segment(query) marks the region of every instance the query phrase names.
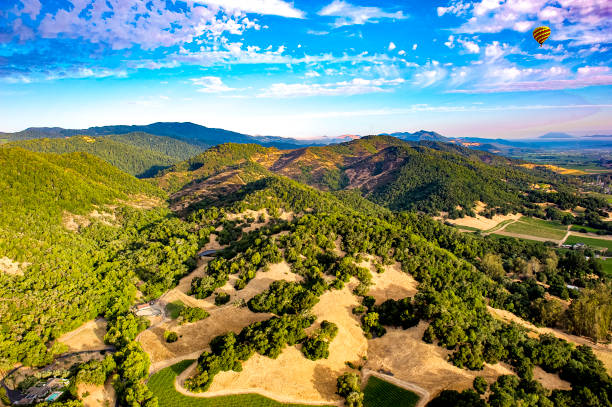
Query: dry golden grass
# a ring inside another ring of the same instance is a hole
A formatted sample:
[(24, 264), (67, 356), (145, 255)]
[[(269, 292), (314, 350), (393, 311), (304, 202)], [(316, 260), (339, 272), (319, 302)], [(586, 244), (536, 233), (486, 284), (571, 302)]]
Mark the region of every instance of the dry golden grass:
[(482, 230), (488, 230), (493, 228), (502, 222), (509, 220), (518, 220), (522, 215), (518, 214), (498, 215), (493, 216), (491, 219), (478, 215), (486, 206), (483, 202), (477, 202), (476, 207), (474, 211), (477, 215), (474, 217), (467, 217), (455, 219), (447, 219), (446, 221), (457, 226), (463, 226), (476, 228)]
[(561, 379), (558, 374), (554, 374), (546, 372), (540, 367), (536, 366), (534, 369), (534, 379), (538, 381), (546, 388), (550, 390), (571, 390), (571, 384), (566, 381)]
[(330, 355), (328, 359), (313, 361), (306, 359), (297, 347), (287, 347), (277, 359), (272, 359), (256, 354), (243, 364), (243, 372), (224, 372), (217, 375), (209, 391), (214, 393), (219, 392), (263, 391), (275, 395), (275, 399), (289, 398), (296, 400), (312, 402), (337, 402), (341, 399), (335, 393), (337, 376), (350, 369), (344, 363), (348, 361), (358, 364), (367, 353), (367, 341), (363, 335), (358, 317), (352, 314), (352, 309), (359, 304), (357, 298), (352, 292), (355, 282), (340, 290), (326, 292), (322, 295), (320, 301), (311, 311), (318, 319), (308, 332), (317, 328), (321, 321), (326, 320), (336, 323), (339, 329), (338, 335), (330, 344)]
[(527, 163), (519, 165), (525, 168), (532, 169), (538, 167), (545, 168), (554, 172), (565, 175), (586, 175), (587, 173), (583, 171), (574, 169), (569, 169), (553, 165), (547, 164), (539, 164)]
[(481, 371), (471, 371), (455, 367), (447, 361), (449, 351), (437, 345), (423, 342), (422, 337), (428, 324), (422, 321), (415, 327), (405, 330), (394, 328), (387, 328), (387, 334), (382, 337), (368, 341), (368, 360), (365, 367), (374, 371), (392, 372), (395, 378), (412, 383), (429, 391), (432, 397), (444, 389), (464, 390), (472, 386), (473, 379), (477, 376), (482, 376), (491, 384), (498, 376), (512, 373), (509, 367), (503, 364), (488, 365)]
[[(207, 310), (211, 315), (204, 320), (191, 324), (180, 325), (174, 320), (165, 320), (158, 324), (153, 324), (153, 328), (144, 332), (139, 336), (138, 340), (149, 355), (153, 364), (152, 369), (157, 371), (160, 366), (165, 366), (162, 362), (192, 355), (196, 357), (199, 353), (208, 348), (209, 342), (216, 336), (232, 331), (237, 333), (246, 326), (252, 323), (268, 319), (273, 315), (265, 313), (253, 313), (248, 308), (237, 306), (247, 301), (254, 296), (268, 289), (272, 282), (280, 280), (293, 281), (301, 281), (302, 277), (292, 273), (289, 266), (286, 262), (270, 265), (268, 272), (259, 271), (254, 279), (250, 281), (244, 289), (238, 291), (233, 287), (237, 277), (233, 274), (226, 285), (217, 290), (230, 294), (230, 304), (221, 307), (214, 305), (214, 295), (205, 299), (197, 299), (188, 295), (191, 279), (196, 276), (204, 274), (205, 264), (200, 265), (195, 272), (182, 279), (179, 285), (160, 298), (160, 306), (165, 307), (169, 302), (180, 301), (191, 307), (199, 307)], [(165, 329), (177, 332), (179, 336), (179, 341), (172, 343), (166, 343), (163, 337)]]
[(89, 384), (80, 383), (77, 388), (77, 393), (79, 398), (82, 402), (84, 407), (108, 407), (116, 405), (116, 394), (110, 380), (103, 386), (100, 386)]
[(398, 300), (408, 297), (414, 296), (417, 292), (418, 283), (410, 274), (406, 273), (401, 270), (401, 265), (397, 262), (389, 266), (384, 266), (385, 272), (378, 274), (375, 270), (371, 260), (358, 264), (360, 266), (369, 268), (372, 276), (372, 285), (369, 290), (368, 294), (374, 297), (377, 305), (389, 299)]
[(22, 263), (16, 262), (7, 257), (0, 257), (0, 273), (4, 273), (10, 275), (23, 275), (24, 270), (29, 266), (29, 263)]
[(102, 318), (98, 318), (98, 319), (87, 322), (78, 328), (59, 337), (57, 341), (62, 343), (68, 346), (70, 352), (89, 350), (96, 350), (105, 348), (107, 346), (103, 340), (107, 327), (107, 322)]

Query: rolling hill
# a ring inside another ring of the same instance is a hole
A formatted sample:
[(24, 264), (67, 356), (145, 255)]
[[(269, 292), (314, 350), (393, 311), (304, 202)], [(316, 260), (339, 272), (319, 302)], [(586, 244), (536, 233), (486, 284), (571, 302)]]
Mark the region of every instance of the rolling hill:
[[(285, 176), (323, 190), (334, 191), (358, 189), (369, 200), (394, 210), (414, 209), (432, 213), (440, 211), (453, 211), (459, 207), (469, 211), (478, 200), (492, 207), (514, 208), (521, 205), (521, 194), (537, 181), (545, 178), (548, 183), (559, 181), (562, 177), (520, 167), (521, 162), (452, 144), (427, 141), (416, 143), (406, 142), (390, 136), (370, 136), (340, 144), (318, 147), (309, 147), (287, 151), (251, 145), (220, 145), (166, 170), (158, 178), (159, 185), (176, 194), (172, 199), (193, 203), (188, 195), (198, 196), (196, 192), (208, 189), (215, 185), (238, 186), (258, 177), (263, 177), (272, 173)], [(246, 171), (248, 180), (240, 178)]]
[(12, 141), (45, 138), (60, 138), (84, 135), (91, 137), (124, 134), (138, 132), (175, 139), (204, 148), (228, 142), (239, 143), (254, 143), (281, 148), (292, 148), (301, 147), (305, 143), (309, 145), (313, 142), (306, 142), (288, 138), (261, 136), (251, 136), (227, 130), (207, 127), (188, 122), (159, 122), (146, 125), (119, 125), (96, 127), (92, 127), (85, 129), (65, 129), (56, 127), (50, 128), (46, 127), (32, 128), (13, 133), (0, 133), (0, 141)]
[(32, 151), (58, 153), (86, 152), (101, 158), (107, 162), (128, 173), (143, 178), (153, 176), (160, 170), (186, 159), (203, 151), (202, 147), (186, 143), (169, 137), (152, 135), (140, 132), (134, 133), (116, 134), (104, 136), (80, 136), (34, 139), (10, 142), (0, 146), (1, 147), (21, 147)]
[[(0, 371), (16, 365), (45, 366), (63, 349), (57, 337), (100, 315), (108, 321), (105, 343), (114, 347), (108, 366), (80, 362), (62, 374), (77, 383), (94, 374), (100, 384), (112, 377), (120, 405), (156, 406), (157, 397), (175, 391), (174, 383), (146, 385), (151, 358), (160, 363), (177, 363), (172, 351), (181, 351), (180, 360), (198, 358), (181, 387), (198, 392), (229, 383), (222, 376), (243, 380), (261, 376), (256, 384), (281, 398), (297, 386), (336, 403), (337, 377), (358, 385), (338, 394), (353, 399), (362, 397), (359, 381), (363, 371), (384, 369), (388, 375), (421, 386), (434, 405), (495, 405), (496, 400), (541, 401), (541, 405), (606, 405), (612, 381), (598, 355), (609, 356), (609, 349), (592, 343), (570, 333), (601, 339), (609, 334), (610, 284), (593, 257), (588, 261), (582, 252), (562, 252), (543, 244), (489, 236), (467, 235), (421, 214), (391, 211), (365, 199), (352, 187), (365, 178), (361, 191), (368, 199), (380, 199), (377, 188), (415, 188), (409, 182), (431, 183), (430, 172), (459, 179), (488, 176), (493, 189), (496, 177), (535, 177), (534, 173), (514, 168), (516, 162), (433, 141), (428, 147), (389, 137), (370, 137), (338, 145), (285, 151), (252, 144), (221, 144), (163, 171), (155, 181), (170, 191), (181, 217), (167, 209), (164, 192), (88, 153), (44, 154), (15, 147), (0, 148), (0, 258), (18, 264), (20, 273), (0, 272)], [(168, 343), (165, 330), (129, 312), (134, 302), (155, 300), (164, 307), (164, 295), (181, 289), (192, 313), (198, 310), (203, 320), (178, 322), (162, 315), (163, 323), (180, 333), (176, 342)], [(495, 316), (501, 311), (556, 330), (530, 332)], [(453, 192), (453, 180), (444, 180), (421, 202)], [(491, 389), (482, 396), (470, 390), (476, 376), (484, 376)], [(557, 298), (569, 284), (580, 285), (569, 307)], [(220, 306), (211, 298), (222, 291), (244, 300)], [(216, 243), (224, 245), (214, 258), (202, 259), (197, 253)], [(274, 267), (283, 267), (283, 278), (270, 282)], [(233, 325), (239, 312), (251, 318), (242, 326)], [(250, 285), (263, 277), (270, 283), (257, 289)], [(202, 341), (212, 324), (220, 332)], [(278, 381), (299, 383), (292, 388), (273, 385)], [(544, 371), (554, 382), (538, 381)], [(256, 392), (263, 388), (247, 385), (245, 391)], [(407, 281), (411, 289), (397, 290)], [(320, 188), (297, 181), (298, 177)]]

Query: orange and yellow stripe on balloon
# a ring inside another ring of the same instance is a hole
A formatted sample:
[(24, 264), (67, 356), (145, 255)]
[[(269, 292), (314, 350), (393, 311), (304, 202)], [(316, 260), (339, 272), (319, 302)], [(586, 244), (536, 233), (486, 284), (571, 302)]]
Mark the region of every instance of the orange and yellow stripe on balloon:
[(533, 36), (535, 40), (539, 43), (541, 47), (545, 41), (549, 38), (551, 33), (551, 29), (549, 27), (545, 26), (540, 26), (533, 31)]

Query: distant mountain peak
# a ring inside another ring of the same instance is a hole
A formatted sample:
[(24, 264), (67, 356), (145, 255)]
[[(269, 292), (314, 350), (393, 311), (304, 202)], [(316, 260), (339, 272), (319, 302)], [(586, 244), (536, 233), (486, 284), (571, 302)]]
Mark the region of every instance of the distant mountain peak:
[(562, 139), (575, 138), (575, 137), (569, 134), (560, 132), (550, 132), (540, 136), (539, 138), (544, 139)]
[(407, 132), (384, 133), (380, 135), (388, 135), (407, 141), (436, 141), (449, 142), (448, 138), (441, 135), (434, 131), (420, 130), (413, 133)]

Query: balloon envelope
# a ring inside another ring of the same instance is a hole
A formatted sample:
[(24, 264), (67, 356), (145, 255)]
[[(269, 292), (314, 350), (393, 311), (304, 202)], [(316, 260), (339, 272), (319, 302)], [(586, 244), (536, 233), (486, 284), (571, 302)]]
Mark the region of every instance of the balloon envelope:
[(551, 29), (546, 26), (542, 26), (537, 28), (533, 31), (533, 36), (536, 41), (542, 46), (545, 41), (549, 38), (551, 33)]

